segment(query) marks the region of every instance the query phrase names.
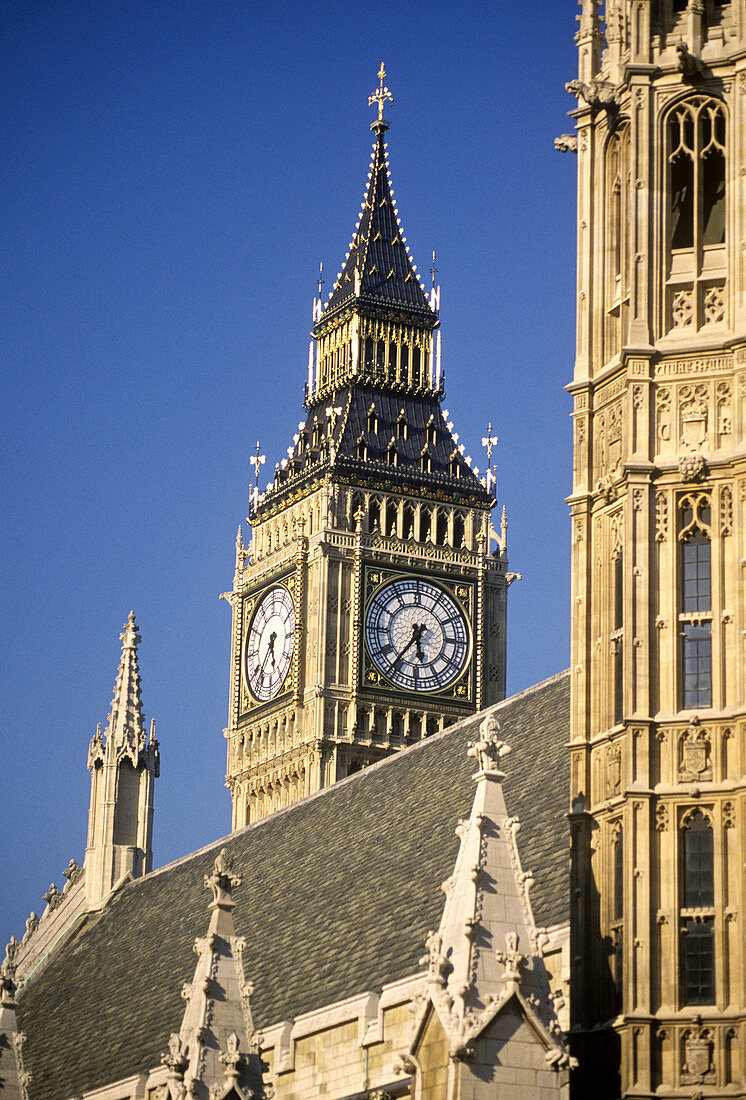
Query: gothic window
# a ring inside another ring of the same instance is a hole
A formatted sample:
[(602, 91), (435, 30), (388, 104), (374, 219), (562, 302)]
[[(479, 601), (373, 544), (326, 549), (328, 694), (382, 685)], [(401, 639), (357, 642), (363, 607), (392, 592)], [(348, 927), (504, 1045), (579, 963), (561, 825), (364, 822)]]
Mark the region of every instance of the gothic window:
[(613, 664), (613, 721), (615, 725), (622, 722), (624, 707), (624, 687), (623, 666), (624, 656), (623, 633), (623, 550), (618, 543), (612, 555), (612, 611), (611, 620), (612, 624), (611, 641)]
[(460, 475), (460, 465), (458, 459), (458, 455), (457, 451), (454, 451), (449, 458), (449, 476), (457, 479)]
[(400, 350), (400, 373), (401, 379), (405, 384), (407, 381), (407, 376), (409, 364), (409, 345), (403, 344)]
[(369, 532), (381, 531), (381, 503), (379, 499), (375, 498), (370, 500), (369, 511)]
[(372, 403), (368, 410), (367, 417), (367, 429), (369, 432), (376, 433), (378, 425), (377, 417), (374, 405)]
[(619, 1012), (622, 1007), (623, 981), (623, 927), (624, 905), (624, 838), (623, 827), (621, 822), (614, 832), (612, 846), (612, 916), (611, 931), (613, 954), (613, 977), (617, 1001), (616, 1008)]
[(713, 832), (711, 824), (701, 811), (696, 810), (685, 819), (680, 846), (680, 892), (681, 896), (680, 957), (682, 1002), (686, 1005), (713, 1004), (715, 1000), (714, 901), (714, 863)]
[(433, 416), (431, 416), (426, 427), (426, 440), (428, 444), (435, 444), (436, 440), (436, 429)]
[(622, 629), (623, 623), (623, 554), (621, 548), (614, 559), (614, 630)]
[(388, 351), (388, 378), (390, 382), (395, 382), (397, 379), (397, 345), (393, 342), (389, 342)]
[(432, 524), (432, 510), (429, 508), (423, 508), (421, 512), (420, 521), (420, 541), (425, 542), (431, 538)]
[(465, 541), (465, 519), (462, 513), (457, 513), (454, 518), (454, 545), (458, 548), (463, 548)]
[(421, 468), (423, 472), (428, 473), (432, 472), (432, 459), (429, 453), (425, 450), (421, 455)]
[(398, 509), (396, 504), (394, 501), (388, 500), (386, 507), (386, 534), (392, 536), (397, 536), (397, 521)]
[(413, 349), (412, 360), (411, 382), (414, 387), (419, 387), (421, 380), (421, 351), (419, 347), (415, 346)]
[(357, 458), (363, 460), (367, 460), (368, 454), (368, 448), (364, 439), (361, 435), (356, 442), (356, 448)]
[(712, 707), (712, 618), (711, 573), (710, 508), (706, 495), (684, 497), (680, 503), (681, 522), (680, 539), (680, 574), (681, 694), (683, 708)]
[(605, 244), (605, 288), (604, 295), (606, 312), (604, 357), (608, 361), (621, 347), (627, 319), (628, 304), (629, 198), (629, 126), (621, 125), (610, 137), (606, 152), (606, 216), (604, 220)]
[(448, 541), (448, 517), (446, 512), (442, 509), (438, 509), (436, 524), (436, 543), (439, 545), (446, 545)]
[(403, 511), (403, 538), (413, 540), (415, 537), (415, 510), (413, 506), (409, 504), (405, 504)]
[(394, 467), (398, 465), (398, 457), (394, 441), (391, 440), (387, 449), (387, 464)]
[(397, 439), (407, 439), (408, 431), (408, 427), (404, 411), (402, 410), (399, 415), (397, 421)]
[(377, 341), (376, 358), (376, 373), (380, 376), (385, 375), (386, 355), (386, 343), (382, 340)]
[(699, 96), (677, 104), (668, 115), (666, 125), (669, 203), (668, 207), (669, 283), (668, 325), (671, 329), (692, 331), (725, 320), (726, 162), (726, 118), (724, 108), (718, 101)]

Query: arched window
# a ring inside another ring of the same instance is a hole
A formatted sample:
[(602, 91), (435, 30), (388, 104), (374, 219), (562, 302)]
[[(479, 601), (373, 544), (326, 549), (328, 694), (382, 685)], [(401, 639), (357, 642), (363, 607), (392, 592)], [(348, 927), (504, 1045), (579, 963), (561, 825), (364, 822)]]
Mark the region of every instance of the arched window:
[(681, 930), (680, 939), (681, 999), (684, 1005), (711, 1004), (715, 1003), (714, 900), (714, 863), (713, 830), (710, 822), (701, 811), (697, 810), (686, 817), (681, 835), (680, 861)]
[(435, 540), (438, 545), (446, 545), (448, 541), (448, 514), (440, 507), (437, 512), (436, 531), (436, 538)]
[(397, 536), (397, 524), (398, 510), (396, 502), (389, 500), (386, 505), (386, 529), (385, 534), (392, 536)]
[(668, 185), (668, 286), (668, 327), (674, 330), (684, 329), (690, 331), (725, 321), (726, 163), (726, 117), (723, 105), (716, 100), (698, 96), (676, 104), (668, 114), (666, 124)]
[(604, 336), (604, 356), (607, 361), (620, 349), (625, 337), (629, 305), (628, 288), (629, 224), (629, 127), (622, 123), (610, 137), (606, 152), (605, 280), (604, 294), (606, 313)]
[(680, 501), (680, 572), (681, 698), (683, 708), (712, 707), (712, 609), (711, 574), (710, 507), (709, 498), (704, 494), (689, 494)]
[(455, 513), (453, 528), (454, 532), (454, 546), (458, 548), (463, 548), (465, 544), (465, 519), (463, 513)]
[(624, 701), (624, 690), (623, 667), (624, 656), (623, 635), (623, 552), (620, 544), (613, 554), (613, 621), (612, 641), (614, 665), (613, 672), (614, 698), (614, 723), (619, 724), (623, 721)]
[(420, 521), (420, 541), (425, 542), (431, 539), (432, 529), (432, 509), (428, 508), (424, 508), (421, 510)]
[(372, 498), (369, 507), (369, 532), (381, 531), (381, 504), (380, 500), (376, 498)]
[(614, 974), (614, 982), (617, 999), (616, 1010), (620, 1011), (622, 1007), (623, 985), (623, 929), (624, 907), (624, 837), (623, 826), (620, 822), (613, 835), (612, 872), (612, 921), (611, 928), (613, 948)]
[(415, 510), (413, 506), (409, 504), (405, 504), (403, 511), (403, 538), (410, 540), (414, 540), (415, 536)]

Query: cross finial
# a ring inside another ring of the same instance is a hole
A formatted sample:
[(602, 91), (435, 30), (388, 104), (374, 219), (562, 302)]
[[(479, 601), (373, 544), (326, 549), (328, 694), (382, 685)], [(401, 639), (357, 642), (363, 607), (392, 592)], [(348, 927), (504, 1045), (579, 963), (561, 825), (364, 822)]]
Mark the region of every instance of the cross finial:
[(489, 492), (492, 485), (496, 485), (496, 481), (495, 468), (492, 464), (492, 449), (498, 442), (498, 436), (492, 434), (492, 427), (491, 422), (488, 422), (487, 436), (482, 438), (482, 446), (486, 448), (487, 454), (486, 487)]
[(387, 101), (393, 103), (393, 97), (388, 89), (384, 84), (384, 80), (386, 74), (383, 62), (382, 62), (378, 73), (379, 85), (375, 92), (369, 98), (369, 105), (378, 104), (378, 117), (375, 123), (380, 123), (384, 121), (383, 117), (384, 103)]
[(260, 444), (257, 440), (255, 455), (251, 456), (250, 463), (254, 468), (255, 476), (255, 487), (258, 486), (258, 476), (261, 465), (265, 463), (266, 459), (265, 455), (260, 454)]
[(435, 284), (435, 276), (439, 273), (436, 264), (436, 253), (433, 249), (432, 255), (431, 268), (430, 270), (432, 287), (434, 288)]
[(325, 281), (323, 277), (323, 262), (320, 262), (319, 266), (318, 285), (318, 289), (319, 301), (322, 297), (323, 288), (325, 284)]

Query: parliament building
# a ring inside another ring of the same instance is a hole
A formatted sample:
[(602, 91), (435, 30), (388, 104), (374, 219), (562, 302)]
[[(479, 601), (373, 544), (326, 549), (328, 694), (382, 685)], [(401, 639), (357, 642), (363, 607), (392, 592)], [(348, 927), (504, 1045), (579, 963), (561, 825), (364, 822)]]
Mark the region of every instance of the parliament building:
[(10, 938), (0, 970), (0, 1097), (4, 1100), (395, 1100), (581, 1100), (746, 1098), (746, 130), (746, 2), (731, 0), (580, 0), (577, 78), (568, 83), (575, 129), (555, 140), (559, 152), (577, 158), (577, 350), (570, 391), (574, 456), (571, 486), (571, 668), (506, 699), (507, 605), (511, 582), (505, 513), (497, 505), (493, 472), (479, 478), (444, 408), (438, 286), (424, 286), (406, 243), (388, 166), (389, 92), (383, 65), (372, 96), (372, 151), (361, 211), (330, 295), (315, 300), (306, 378), (297, 379), (302, 419), (265, 492), (252, 492), (248, 528), (237, 532), (233, 586), (226, 773), (233, 804), (231, 834), (158, 870), (151, 867), (159, 746), (142, 713), (136, 616), (128, 616), (109, 717), (87, 746), (91, 793), (85, 856)]

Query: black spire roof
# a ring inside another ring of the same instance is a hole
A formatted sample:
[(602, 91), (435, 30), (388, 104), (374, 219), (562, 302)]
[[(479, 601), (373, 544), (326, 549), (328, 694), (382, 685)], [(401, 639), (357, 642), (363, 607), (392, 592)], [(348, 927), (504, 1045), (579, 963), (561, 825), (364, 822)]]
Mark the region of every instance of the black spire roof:
[[(434, 327), (437, 320), (411, 261), (394, 204), (387, 153), (384, 137), (389, 125), (382, 117), (379, 109), (379, 118), (370, 125), (375, 134), (368, 184), (358, 224), (341, 272), (319, 320), (325, 320), (343, 306), (356, 300), (361, 304), (396, 306), (424, 315)], [(370, 101), (380, 99), (375, 94)]]

